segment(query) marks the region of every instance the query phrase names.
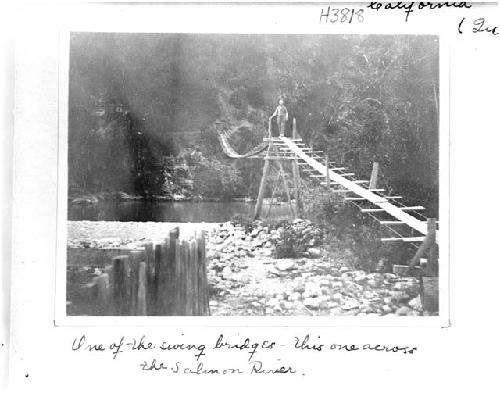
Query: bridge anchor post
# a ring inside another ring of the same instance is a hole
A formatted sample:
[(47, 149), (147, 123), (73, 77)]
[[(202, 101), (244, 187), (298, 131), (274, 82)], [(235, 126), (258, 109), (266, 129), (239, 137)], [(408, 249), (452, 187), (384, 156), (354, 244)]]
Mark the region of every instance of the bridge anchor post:
[(259, 191), (257, 200), (254, 211), (254, 220), (255, 220), (259, 219), (261, 214), (264, 196), (266, 186), (267, 182), (267, 178), (269, 173), (269, 165), (270, 167), (269, 159), (266, 158), (264, 163), (263, 172), (259, 188)]
[[(301, 184), (298, 160), (292, 160), (292, 168), (294, 187), (295, 192), (296, 208), (296, 217), (300, 217), (303, 211), (302, 199), (301, 198)], [(293, 139), (297, 139), (298, 137), (296, 125), (296, 118), (293, 118), (293, 122), (292, 137)]]

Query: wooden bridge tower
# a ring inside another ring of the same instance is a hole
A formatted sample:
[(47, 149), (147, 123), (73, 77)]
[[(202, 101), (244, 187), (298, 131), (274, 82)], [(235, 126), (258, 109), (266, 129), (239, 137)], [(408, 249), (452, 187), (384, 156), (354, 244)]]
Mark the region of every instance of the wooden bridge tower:
[[(278, 176), (277, 183), (283, 180), (283, 185), (287, 198), (291, 216), (296, 219), (299, 216), (303, 209), (300, 192), (300, 175), (297, 157), (293, 154), (283, 152), (280, 148), (280, 138), (273, 138), (271, 130), (271, 120), (269, 120), (268, 129), (268, 138), (263, 139), (268, 141), (268, 147), (264, 159), (264, 163), (262, 177), (260, 183), (258, 196), (254, 211), (254, 219), (262, 218), (264, 197), (270, 178), (270, 173), (274, 163), (278, 169)], [(295, 208), (292, 200), (292, 196), (290, 192), (289, 181), (284, 165), (287, 161), (291, 163), (293, 184), (294, 197), (296, 203)], [(296, 121), (294, 117), (293, 124), (292, 140), (297, 140)], [(273, 187), (273, 192), (271, 198), (271, 204), (273, 204), (274, 192), (277, 186), (276, 183)]]

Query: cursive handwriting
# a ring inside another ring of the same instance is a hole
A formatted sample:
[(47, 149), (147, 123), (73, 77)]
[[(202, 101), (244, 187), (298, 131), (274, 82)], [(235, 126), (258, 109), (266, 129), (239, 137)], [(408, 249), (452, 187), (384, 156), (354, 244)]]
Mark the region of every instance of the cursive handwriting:
[[(488, 33), (495, 36), (500, 34), (500, 30), (499, 27), (495, 26), (490, 26), (486, 25), (486, 21), (485, 18), (478, 18), (472, 21), (472, 30), (471, 28), (472, 33)], [(464, 23), (466, 20), (465, 16), (459, 23), (458, 28), (458, 33), (463, 34)]]
[[(118, 355), (125, 354), (132, 360), (138, 356), (139, 360), (134, 362), (143, 373), (152, 372), (174, 375), (229, 375), (240, 374), (263, 375), (292, 375), (298, 373), (305, 375), (295, 364), (301, 362), (300, 355), (306, 354), (345, 353), (356, 353), (399, 354), (410, 355), (416, 353), (417, 347), (406, 345), (362, 344), (344, 343), (307, 333), (287, 339), (278, 339), (269, 338), (257, 340), (251, 337), (231, 337), (219, 332), (218, 336), (204, 343), (189, 341), (182, 337), (167, 340), (161, 337), (157, 339), (144, 335), (137, 337), (120, 336), (108, 342), (92, 341), (85, 334), (74, 338), (71, 344), (71, 350), (76, 353), (108, 354), (112, 356), (111, 360), (115, 360)], [(295, 358), (290, 362), (280, 360), (282, 351), (295, 353)], [(224, 365), (212, 358), (212, 354), (217, 354)]]
[(389, 2), (385, 3), (379, 2), (370, 2), (367, 7), (369, 9), (378, 11), (383, 9), (384, 10), (403, 10), (406, 15), (405, 22), (408, 22), (409, 15), (417, 9), (419, 10), (428, 9), (432, 10), (444, 8), (471, 8), (473, 5), (466, 2)]
[(237, 341), (236, 343), (226, 342), (222, 334), (221, 333), (215, 344), (214, 349), (222, 349), (220, 348), (229, 349), (248, 350), (250, 355), (248, 360), (250, 361), (259, 348), (262, 349), (272, 350), (276, 343), (277, 342), (265, 340), (261, 342), (252, 342), (248, 337), (244, 341), (239, 343)]
[[(224, 368), (206, 367), (202, 361), (194, 366), (187, 366), (178, 361), (170, 365), (163, 362), (158, 362), (155, 358), (150, 361), (143, 361), (139, 366), (142, 371), (163, 371), (167, 373), (178, 374), (203, 375), (218, 375), (241, 374), (246, 372), (240, 368), (236, 368), (232, 367)], [(263, 361), (253, 361), (249, 363), (247, 372), (251, 374), (293, 374), (297, 373), (297, 370), (291, 366), (285, 366), (281, 365), (277, 366), (264, 365)]]

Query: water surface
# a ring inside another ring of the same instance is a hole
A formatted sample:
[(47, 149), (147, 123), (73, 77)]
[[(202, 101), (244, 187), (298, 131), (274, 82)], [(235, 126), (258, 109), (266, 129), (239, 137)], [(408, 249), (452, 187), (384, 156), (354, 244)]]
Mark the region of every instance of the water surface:
[[(157, 222), (226, 222), (238, 216), (251, 219), (254, 211), (254, 203), (238, 202), (153, 202), (149, 201), (119, 202), (110, 201), (89, 205), (70, 205), (68, 211), (68, 220), (110, 221)], [(274, 219), (284, 219), (290, 217), (290, 210), (288, 204), (272, 205), (264, 205), (263, 213)]]

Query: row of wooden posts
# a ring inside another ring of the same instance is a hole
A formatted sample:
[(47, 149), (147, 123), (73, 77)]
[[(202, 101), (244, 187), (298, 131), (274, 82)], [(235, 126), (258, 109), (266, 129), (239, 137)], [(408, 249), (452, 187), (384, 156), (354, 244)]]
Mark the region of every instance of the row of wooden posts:
[(145, 245), (145, 251), (132, 251), (127, 255), (122, 255), (114, 257), (101, 275), (94, 280), (93, 287), (100, 314), (114, 316), (143, 316), (147, 315), (172, 316), (209, 315), (209, 300), (205, 256), (205, 231), (197, 232), (194, 238), (190, 240), (179, 240), (179, 228), (174, 228), (163, 243), (154, 245), (150, 243)]

